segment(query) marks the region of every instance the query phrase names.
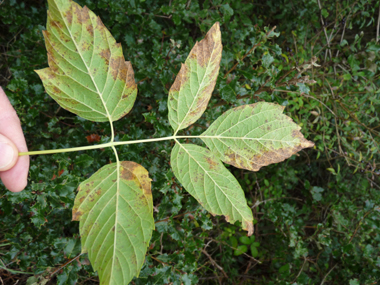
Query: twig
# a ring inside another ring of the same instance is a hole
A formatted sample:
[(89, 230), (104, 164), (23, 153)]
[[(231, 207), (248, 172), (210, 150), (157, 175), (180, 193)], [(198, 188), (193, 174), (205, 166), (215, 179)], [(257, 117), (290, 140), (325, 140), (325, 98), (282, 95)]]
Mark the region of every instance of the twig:
[(304, 257), (304, 262), (299, 272), (292, 283), (293, 284), (294, 284), (302, 272), (305, 264), (306, 264), (307, 259)]
[(349, 243), (351, 243), (353, 239), (361, 225), (361, 222), (374, 210), (379, 210), (380, 208), (375, 208), (377, 209), (372, 209), (369, 211), (362, 217), (357, 226), (349, 241)]
[(228, 279), (228, 276), (222, 267), (215, 262), (217, 261), (213, 260), (213, 258), (203, 249), (202, 248), (202, 253), (206, 255), (210, 261), (212, 265), (214, 265), (216, 267), (223, 273), (224, 277)]
[(78, 258), (85, 253), (82, 253), (77, 256), (73, 258), (64, 264), (58, 269), (49, 275), (50, 278), (59, 271), (63, 268), (65, 267), (72, 262)]
[(379, 6), (379, 12), (377, 24), (376, 40), (377, 43), (380, 39), (379, 35), (380, 29), (380, 4)]
[(380, 186), (376, 184), (373, 180), (368, 177), (367, 178), (366, 176), (367, 180), (369, 180), (372, 185), (375, 185), (379, 190), (380, 188)]
[(324, 284), (327, 277), (331, 272), (337, 265), (339, 263), (336, 263), (328, 272), (324, 277), (321, 283), (321, 285), (323, 285)]
[[(156, 261), (165, 265), (169, 266), (171, 265), (158, 259), (153, 256), (149, 256)], [(182, 274), (187, 274), (187, 273), (183, 271), (176, 268), (174, 269)]]
[[(349, 15), (348, 15), (345, 22), (344, 23), (344, 24), (341, 37), (340, 44), (341, 44), (344, 38), (345, 31), (347, 23), (347, 22)], [(337, 58), (339, 54), (339, 50), (338, 48), (336, 55)]]
[(320, 1), (321, 0), (318, 0), (318, 4), (320, 11), (320, 15), (321, 25), (322, 23), (324, 33), (326, 38), (328, 49), (325, 54), (325, 57), (324, 62), (326, 62), (328, 52), (329, 54), (330, 52), (330, 58), (332, 58), (330, 46), (329, 37), (328, 37), (325, 25), (321, 11), (322, 11), (322, 7)]
[(323, 103), (323, 102), (316, 98), (312, 96), (306, 94), (302, 94), (302, 96), (312, 99), (313, 99), (319, 102), (323, 105), (336, 117), (337, 117), (335, 113), (328, 107), (327, 106), (327, 105)]
[(269, 201), (283, 199), (291, 199), (303, 202), (303, 200), (298, 198), (290, 197), (280, 197), (278, 198), (273, 198), (261, 201), (256, 201), (254, 205), (250, 208), (252, 209), (260, 205), (260, 204), (265, 203)]
[(137, 84), (138, 84), (150, 78), (148, 77), (146, 77), (137, 82)]
[[(256, 47), (261, 46), (261, 44), (259, 43), (257, 44), (256, 44), (243, 56), (241, 60), (236, 63), (224, 76), (225, 79), (228, 75), (229, 74), (236, 68), (238, 64), (246, 58)], [(274, 26), (268, 33), (267, 31), (266, 37), (268, 37), (274, 30), (275, 28), (276, 30), (276, 26)]]
[[(197, 211), (191, 211), (187, 212), (177, 215), (171, 218), (173, 218), (173, 219), (181, 217), (187, 215), (185, 214), (190, 214), (195, 212)], [(167, 221), (172, 217), (167, 217), (167, 218), (154, 222), (156, 223), (163, 222)]]
[[(154, 17), (158, 17), (167, 19), (171, 19), (172, 17), (172, 15), (167, 16), (161, 15), (153, 15)], [(147, 13), (143, 13), (144, 15), (148, 15), (148, 16), (152, 14)]]

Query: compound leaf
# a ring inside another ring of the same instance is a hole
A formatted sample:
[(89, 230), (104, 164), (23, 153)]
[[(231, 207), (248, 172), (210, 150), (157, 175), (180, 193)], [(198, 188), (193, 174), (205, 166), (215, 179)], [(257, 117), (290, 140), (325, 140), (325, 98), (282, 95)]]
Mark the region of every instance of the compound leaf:
[(220, 28), (217, 21), (208, 32), (203, 40), (195, 44), (185, 62), (182, 66), (169, 92), (168, 108), (169, 110), (169, 121), (175, 132), (185, 128), (192, 124), (201, 117), (207, 106), (216, 82), (219, 70), (222, 53), (222, 48)]
[(185, 188), (204, 208), (214, 215), (224, 215), (227, 221), (231, 223), (238, 221), (242, 223), (243, 229), (248, 231), (248, 235), (252, 235), (253, 231), (253, 219), (252, 212), (248, 206), (242, 189), (235, 177), (226, 169), (220, 160), (214, 158), (214, 156), (208, 149), (192, 144), (177, 144), (174, 147), (171, 154), (171, 165), (174, 173), (177, 178)]
[(231, 109), (219, 117), (201, 136), (201, 138), (213, 153), (224, 162), (239, 168), (247, 169), (253, 171), (257, 171), (263, 166), (283, 161), (302, 149), (314, 146), (314, 144), (304, 138), (300, 131), (300, 127), (296, 124), (287, 116), (282, 114), (284, 107), (276, 104), (266, 103), (261, 102), (249, 105), (245, 105)]
[(49, 68), (36, 71), (40, 77), (48, 94), (64, 108), (88, 120), (100, 122), (118, 120), (130, 111), (134, 103), (137, 93), (137, 86), (134, 80), (134, 73), (130, 62), (126, 62), (123, 55), (121, 45), (117, 43), (100, 19), (86, 7), (82, 8), (72, 0), (48, 0), (49, 7), (47, 25), (47, 30), (43, 32), (48, 53)]
[(152, 194), (151, 193), (151, 180), (146, 169), (134, 162), (124, 161), (117, 168), (117, 162), (104, 166), (88, 179), (80, 184), (73, 208), (73, 220), (80, 220), (80, 230), (82, 246), (82, 252), (88, 252), (89, 258), (94, 269), (98, 272), (101, 284), (128, 284), (133, 277), (139, 275), (154, 227)]

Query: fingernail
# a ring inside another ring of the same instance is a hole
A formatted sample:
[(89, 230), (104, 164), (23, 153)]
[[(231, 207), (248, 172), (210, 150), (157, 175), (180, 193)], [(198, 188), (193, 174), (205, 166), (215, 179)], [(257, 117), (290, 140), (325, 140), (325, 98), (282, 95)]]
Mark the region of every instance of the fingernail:
[(0, 170), (5, 169), (13, 162), (14, 155), (14, 151), (13, 147), (6, 143), (0, 142)]

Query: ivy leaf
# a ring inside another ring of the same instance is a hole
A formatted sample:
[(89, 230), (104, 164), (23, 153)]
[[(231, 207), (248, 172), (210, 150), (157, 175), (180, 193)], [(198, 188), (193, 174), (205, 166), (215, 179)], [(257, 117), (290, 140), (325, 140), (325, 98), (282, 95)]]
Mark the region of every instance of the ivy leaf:
[(296, 124), (287, 116), (282, 114), (284, 107), (276, 104), (260, 102), (231, 109), (219, 117), (201, 136), (202, 139), (213, 153), (221, 160), (236, 167), (253, 171), (257, 171), (263, 166), (283, 161), (302, 149), (314, 146), (314, 144), (304, 138), (300, 131), (300, 127)]
[(177, 143), (173, 149), (171, 155), (171, 165), (174, 173), (177, 178), (185, 188), (204, 208), (214, 215), (224, 215), (227, 221), (233, 224), (237, 221), (241, 221), (243, 229), (248, 231), (248, 235), (252, 235), (253, 231), (253, 219), (252, 212), (247, 205), (243, 190), (235, 178), (224, 166), (220, 160), (214, 158), (214, 156), (208, 149), (192, 144), (179, 144)]
[(267, 69), (269, 68), (270, 64), (272, 64), (274, 61), (273, 55), (272, 57), (269, 53), (266, 53), (262, 58), (262, 65)]
[(48, 0), (49, 5), (47, 25), (47, 30), (43, 32), (48, 53), (48, 62), (50, 67), (36, 71), (40, 77), (48, 94), (64, 108), (88, 120), (100, 122), (118, 120), (130, 111), (134, 103), (137, 93), (137, 86), (134, 79), (134, 74), (131, 63), (125, 61), (122, 51), (121, 45), (117, 43), (100, 19), (86, 7), (82, 8), (72, 0)]
[(185, 62), (182, 66), (169, 92), (168, 108), (169, 110), (169, 121), (176, 134), (180, 130), (185, 128), (192, 124), (200, 118), (207, 106), (214, 88), (219, 71), (220, 64), (222, 53), (222, 48), (220, 28), (217, 21), (206, 35), (204, 39), (196, 43)]
[(133, 277), (139, 275), (154, 227), (152, 194), (151, 193), (151, 180), (148, 175), (148, 171), (140, 165), (134, 162), (122, 161), (119, 166), (115, 163), (104, 166), (88, 179), (80, 184), (73, 208), (73, 220), (80, 220), (80, 231), (82, 246), (82, 252), (88, 252), (89, 258), (94, 269), (98, 271), (101, 284), (128, 284)]

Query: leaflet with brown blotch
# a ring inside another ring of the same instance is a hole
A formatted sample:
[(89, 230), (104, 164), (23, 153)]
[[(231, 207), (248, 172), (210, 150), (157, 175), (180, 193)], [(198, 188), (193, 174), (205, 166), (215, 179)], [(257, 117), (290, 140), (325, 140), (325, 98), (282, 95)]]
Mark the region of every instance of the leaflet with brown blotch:
[(208, 32), (203, 40), (195, 44), (190, 53), (186, 61), (182, 66), (169, 92), (168, 108), (169, 110), (169, 121), (175, 132), (185, 128), (192, 124), (201, 117), (207, 106), (214, 88), (219, 71), (222, 52), (222, 48), (220, 28), (217, 21)]
[(49, 67), (36, 71), (40, 77), (48, 94), (63, 108), (89, 120), (98, 122), (118, 120), (129, 112), (133, 106), (137, 93), (137, 86), (134, 79), (134, 74), (131, 63), (124, 59), (121, 45), (117, 43), (100, 19), (86, 7), (81, 7), (73, 1), (53, 0), (48, 0), (49, 7), (47, 25), (47, 30), (43, 32), (48, 55), (48, 61)]
[(119, 164), (115, 163), (104, 166), (89, 178), (80, 184), (72, 212), (74, 220), (80, 221), (79, 226), (83, 253), (87, 252), (92, 265), (99, 275), (101, 284), (128, 284), (134, 276), (138, 276), (144, 261), (146, 252), (155, 226), (153, 216), (153, 200), (151, 190), (151, 181), (147, 170), (142, 166), (132, 161), (121, 161)]
[(314, 143), (305, 139), (300, 131), (301, 127), (294, 123), (292, 119), (282, 113), (284, 107), (276, 104), (261, 102), (255, 104), (239, 106), (226, 112), (215, 121), (211, 125), (201, 136), (201, 138), (215, 155), (224, 162), (232, 165), (236, 167), (253, 171), (257, 171), (262, 167), (271, 164), (280, 162), (290, 157), (294, 154), (305, 148), (313, 147)]

